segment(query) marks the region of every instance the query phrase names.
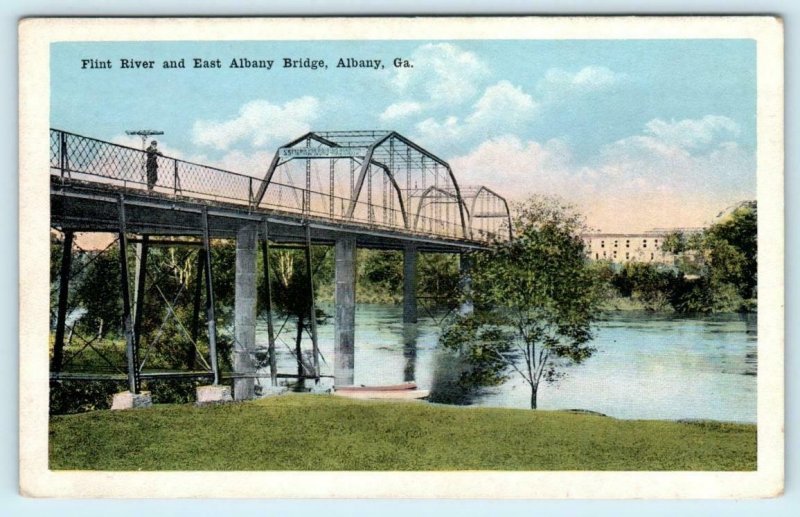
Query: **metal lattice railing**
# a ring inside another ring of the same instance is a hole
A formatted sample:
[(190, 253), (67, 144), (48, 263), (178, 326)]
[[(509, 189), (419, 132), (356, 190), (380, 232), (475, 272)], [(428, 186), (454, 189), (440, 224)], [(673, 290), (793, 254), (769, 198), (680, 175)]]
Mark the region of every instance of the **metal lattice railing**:
[[(148, 152), (59, 130), (50, 129), (50, 174), (64, 182), (79, 181), (146, 193), (154, 196), (240, 205), (251, 211), (266, 210), (295, 214), (300, 217), (336, 221), (435, 237), (481, 241), (503, 239), (507, 236), (499, 224), (486, 225), (487, 214), (471, 216), (466, 201), (457, 194), (457, 185), (436, 178), (446, 178), (445, 168), (410, 153), (413, 149), (388, 142), (381, 157), (387, 165), (369, 167), (368, 194), (353, 200), (352, 189), (354, 164), (349, 160), (323, 160), (329, 165), (329, 183), (319, 178), (319, 171), (311, 166), (312, 160), (296, 160), (295, 166), (304, 167), (305, 187), (294, 185), (291, 174), (271, 178), (262, 198), (257, 199), (264, 179), (160, 155), (151, 158), (157, 162), (156, 175), (148, 174)], [(490, 203), (497, 212), (501, 198), (485, 189), (479, 192), (478, 207)], [(396, 163), (404, 163), (406, 176), (396, 179), (389, 168)], [(419, 160), (418, 167), (424, 174), (411, 178), (409, 165), (413, 159)], [(433, 179), (426, 185), (424, 172), (434, 170)], [(342, 185), (335, 185), (334, 175), (342, 176)], [(350, 187), (346, 179), (348, 163), (350, 168)]]

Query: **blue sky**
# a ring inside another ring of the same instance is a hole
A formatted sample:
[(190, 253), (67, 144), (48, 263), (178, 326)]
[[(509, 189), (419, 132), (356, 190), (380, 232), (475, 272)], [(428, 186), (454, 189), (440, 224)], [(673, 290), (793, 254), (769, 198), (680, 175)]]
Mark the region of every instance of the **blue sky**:
[[(394, 129), (450, 162), (461, 184), (486, 184), (516, 201), (535, 193), (558, 195), (578, 205), (593, 227), (605, 231), (636, 231), (654, 227), (695, 226), (709, 222), (720, 210), (740, 200), (755, 198), (756, 109), (755, 42), (746, 40), (692, 40), (464, 41), (197, 42), (57, 43), (51, 47), (51, 126), (73, 132), (139, 146), (139, 140), (124, 135), (126, 129), (153, 128), (166, 132), (159, 140), (168, 155), (209, 163), (255, 176), (262, 176), (276, 147), (310, 130)], [(230, 70), (227, 65), (235, 57), (276, 60), (273, 69)], [(338, 58), (382, 59), (384, 69), (336, 69)], [(327, 70), (282, 69), (283, 58), (324, 59)], [(119, 59), (155, 60), (155, 70), (120, 70)], [(81, 70), (81, 59), (112, 59), (113, 69)], [(191, 69), (192, 58), (221, 59), (223, 69)], [(162, 69), (161, 62), (185, 58), (187, 69)], [(395, 68), (391, 63), (396, 56), (410, 60), (414, 68)]]

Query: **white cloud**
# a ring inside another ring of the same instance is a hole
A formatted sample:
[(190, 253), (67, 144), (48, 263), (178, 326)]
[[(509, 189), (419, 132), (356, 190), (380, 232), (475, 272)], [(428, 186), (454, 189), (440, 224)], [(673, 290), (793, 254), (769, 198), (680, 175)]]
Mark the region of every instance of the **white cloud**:
[(728, 117), (713, 115), (708, 115), (700, 119), (687, 119), (667, 122), (660, 119), (654, 119), (646, 124), (645, 133), (651, 135), (664, 142), (684, 148), (695, 148), (708, 145), (720, 136), (737, 136), (740, 130), (739, 125)]
[(626, 78), (625, 74), (614, 72), (607, 67), (599, 66), (587, 66), (576, 72), (572, 72), (559, 68), (552, 68), (546, 71), (543, 79), (538, 82), (536, 86), (542, 97), (552, 101), (570, 96), (587, 94), (593, 92), (606, 90), (614, 86)]
[(193, 127), (193, 142), (201, 146), (209, 146), (219, 150), (228, 150), (232, 144), (244, 141), (255, 147), (261, 147), (276, 143), (280, 140), (289, 140), (309, 131), (312, 123), (319, 115), (320, 103), (315, 97), (305, 96), (287, 102), (282, 105), (273, 104), (265, 100), (257, 100), (246, 103), (241, 107), (237, 116), (226, 121), (217, 121), (197, 120)]
[(462, 103), (470, 99), (479, 91), (480, 81), (488, 76), (489, 70), (485, 63), (474, 53), (465, 51), (450, 43), (424, 44), (416, 49), (411, 57), (414, 67), (398, 69), (391, 81), (397, 92), (407, 97), (424, 100), (424, 102), (436, 105), (449, 105)]
[(246, 153), (238, 150), (234, 150), (225, 154), (222, 158), (211, 161), (207, 160), (200, 163), (206, 163), (222, 169), (250, 176), (261, 177), (265, 175), (274, 156), (274, 150), (266, 150)]
[(466, 185), (484, 184), (512, 200), (534, 192), (554, 194), (562, 193), (567, 182), (576, 174), (581, 174), (571, 169), (571, 155), (568, 145), (561, 140), (553, 139), (543, 143), (532, 141), (523, 141), (515, 135), (503, 135), (483, 142), (467, 155), (453, 158), (450, 163), (460, 183)]
[(385, 122), (393, 121), (407, 117), (422, 111), (423, 107), (420, 103), (411, 101), (405, 101), (392, 104), (386, 108), (380, 116), (380, 119)]
[(432, 118), (428, 118), (417, 124), (416, 129), (420, 140), (425, 141), (435, 141), (439, 142), (448, 141), (454, 141), (462, 137), (465, 132), (464, 125), (460, 123), (458, 118), (454, 116), (449, 116), (442, 123)]
[[(461, 185), (484, 184), (513, 200), (519, 200), (533, 193), (556, 195), (577, 204), (587, 216), (590, 224), (605, 231), (636, 231), (659, 227), (704, 225), (721, 209), (737, 201), (755, 197), (755, 156), (731, 141), (721, 141), (703, 149), (683, 147), (683, 141), (675, 142), (671, 132), (650, 129), (661, 125), (650, 122), (645, 127), (642, 134), (634, 135), (605, 146), (594, 158), (584, 163), (576, 163), (567, 144), (561, 140), (550, 140), (546, 142), (524, 141), (515, 136), (507, 135), (486, 140), (469, 153), (449, 160)], [(720, 127), (726, 130), (733, 126), (708, 117), (680, 122), (686, 127)]]
[(441, 122), (429, 117), (416, 125), (417, 135), (423, 140), (450, 141), (467, 138), (488, 138), (492, 135), (503, 134), (524, 129), (525, 125), (532, 119), (538, 106), (531, 96), (518, 87), (504, 80), (486, 88), (481, 98), (473, 105), (473, 111), (462, 120), (454, 116), (449, 116)]
[(482, 96), (474, 106), (475, 110), (467, 119), (468, 124), (481, 127), (492, 125), (501, 124), (507, 129), (528, 120), (538, 105), (531, 96), (512, 84), (508, 81), (503, 80), (487, 88)]

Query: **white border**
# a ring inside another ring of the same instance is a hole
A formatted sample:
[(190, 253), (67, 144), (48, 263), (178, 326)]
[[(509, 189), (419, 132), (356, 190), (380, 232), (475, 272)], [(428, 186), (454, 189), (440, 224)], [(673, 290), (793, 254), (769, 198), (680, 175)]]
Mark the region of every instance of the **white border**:
[[(781, 20), (767, 17), (626, 17), (604, 18), (583, 17), (531, 18), (353, 18), (213, 19), (32, 19), (20, 23), (20, 221), (20, 282), (20, 486), (25, 495), (67, 497), (292, 497), (537, 498), (686, 498), (759, 497), (779, 495), (783, 486), (783, 327), (783, 32)], [(758, 471), (754, 472), (528, 472), (387, 473), (363, 472), (177, 472), (137, 473), (48, 471), (47, 466), (47, 409), (48, 371), (47, 348), (49, 312), (49, 287), (47, 277), (49, 250), (48, 176), (42, 173), (48, 164), (49, 90), (49, 44), (58, 41), (217, 40), (262, 40), (265, 33), (275, 40), (388, 39), (588, 39), (745, 38), (757, 40), (758, 99), (757, 104), (758, 153), (759, 257)]]

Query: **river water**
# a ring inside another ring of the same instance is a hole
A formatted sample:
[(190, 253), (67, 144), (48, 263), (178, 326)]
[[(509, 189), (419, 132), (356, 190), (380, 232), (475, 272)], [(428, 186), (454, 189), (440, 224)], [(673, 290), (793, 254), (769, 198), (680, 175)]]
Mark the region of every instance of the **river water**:
[[(595, 354), (583, 363), (561, 369), (567, 374), (554, 384), (541, 383), (538, 401), (540, 409), (584, 409), (623, 419), (706, 419), (741, 422), (756, 422), (756, 320), (754, 315), (723, 315), (683, 318), (670, 314), (620, 312), (607, 314), (599, 324), (594, 341)], [(530, 389), (514, 371), (503, 385), (470, 391), (458, 384), (458, 358), (437, 346), (441, 313), (432, 316), (422, 314), (417, 326), (402, 325), (402, 307), (389, 305), (358, 305), (356, 313), (355, 384), (380, 385), (415, 380), (420, 388), (432, 390), (433, 401), (483, 406), (529, 408)], [(290, 319), (280, 336), (277, 346), (278, 368), (280, 373), (296, 373), (297, 367), (293, 353), (295, 328)], [(333, 375), (333, 325), (331, 320), (319, 326), (322, 375)], [(262, 320), (258, 327), (257, 342), (266, 344), (266, 327)], [(310, 350), (310, 341), (306, 340), (303, 347)], [(322, 383), (331, 385), (331, 379), (323, 379)], [(322, 306), (330, 315), (332, 308)]]

